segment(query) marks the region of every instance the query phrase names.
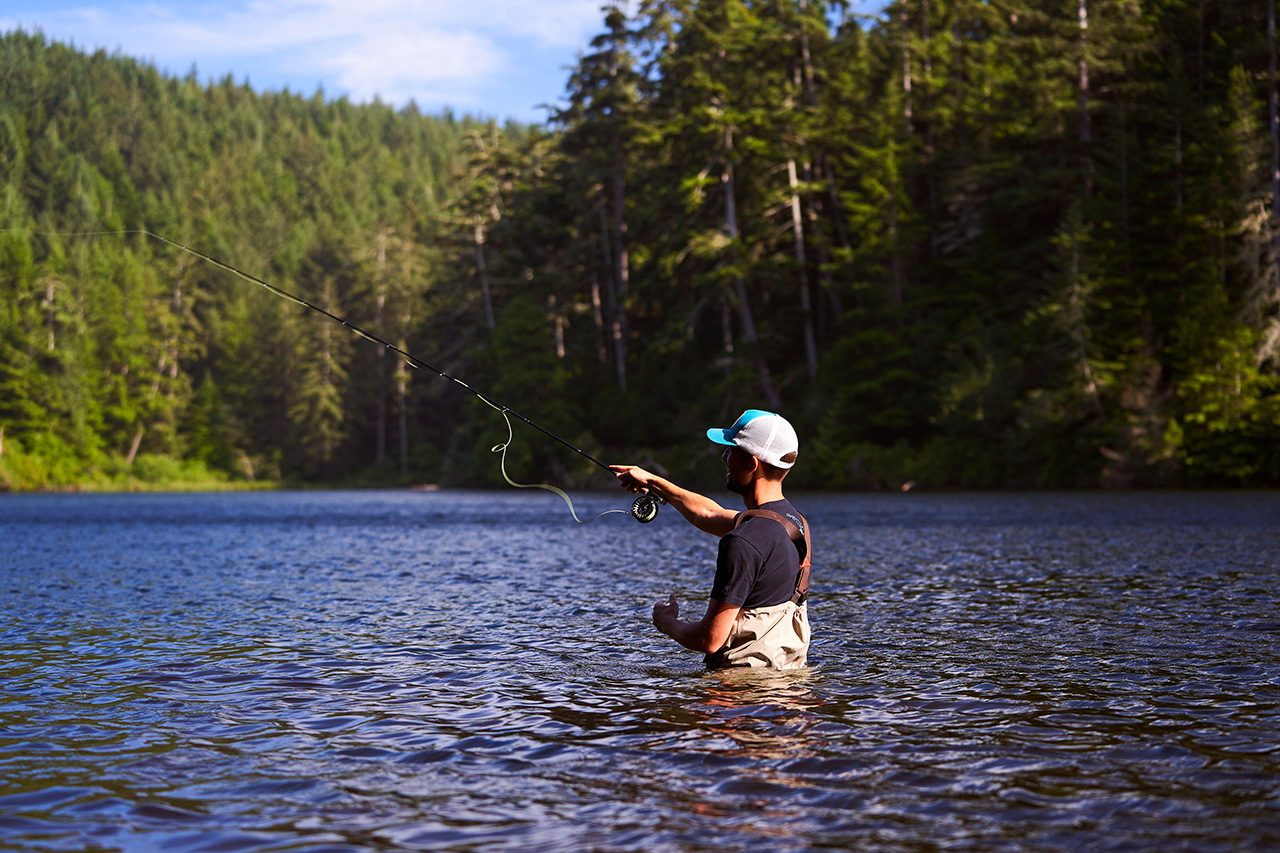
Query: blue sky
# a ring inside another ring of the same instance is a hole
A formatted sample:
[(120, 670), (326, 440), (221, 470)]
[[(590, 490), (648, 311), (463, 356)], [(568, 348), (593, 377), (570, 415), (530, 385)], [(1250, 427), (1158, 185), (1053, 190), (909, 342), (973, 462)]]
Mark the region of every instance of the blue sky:
[[(602, 27), (601, 0), (207, 0), (0, 0), (0, 31), (41, 30), (47, 38), (90, 50), (101, 48), (151, 62), (168, 75), (183, 76), (194, 66), (201, 80), (220, 79), (228, 74), (258, 90), (283, 89), (310, 95), (320, 86), (329, 98), (344, 95), (359, 103), (379, 99), (400, 108), (412, 99), (427, 113), (450, 107), (456, 112), (541, 123), (548, 113), (538, 105), (561, 100), (571, 64)], [(872, 14), (888, 0), (850, 0), (853, 11)]]

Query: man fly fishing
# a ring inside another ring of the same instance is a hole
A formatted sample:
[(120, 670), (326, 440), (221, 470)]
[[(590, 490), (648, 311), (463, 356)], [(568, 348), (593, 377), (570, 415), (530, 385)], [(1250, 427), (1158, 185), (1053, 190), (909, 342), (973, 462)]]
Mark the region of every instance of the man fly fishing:
[(796, 461), (799, 441), (791, 424), (777, 413), (748, 409), (727, 429), (712, 428), (706, 434), (711, 441), (724, 446), (725, 487), (744, 498), (745, 513), (726, 508), (707, 496), (692, 492), (644, 469), (625, 465), (609, 466), (624, 488), (633, 493), (651, 494), (673, 505), (693, 526), (720, 538), (716, 570), (705, 615), (697, 622), (680, 621), (676, 595), (653, 606), (653, 625), (687, 649), (703, 652), (708, 668), (739, 666), (766, 667), (782, 670), (805, 666), (810, 635), (806, 604), (810, 562), (809, 525), (783, 495), (783, 480)]

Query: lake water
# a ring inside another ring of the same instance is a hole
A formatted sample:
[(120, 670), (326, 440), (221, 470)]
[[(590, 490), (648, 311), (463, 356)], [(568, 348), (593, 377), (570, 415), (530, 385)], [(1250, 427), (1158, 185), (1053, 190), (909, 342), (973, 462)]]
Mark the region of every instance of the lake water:
[[(700, 616), (716, 547), (667, 508), (647, 527), (615, 514), (578, 527), (555, 496), (512, 491), (0, 496), (0, 848), (5, 850), (326, 851), (387, 850), (476, 851), (1256, 851), (1280, 848), (1280, 494), (800, 495), (794, 500), (815, 526), (811, 667), (799, 674), (709, 673), (649, 625), (651, 604), (675, 590), (686, 610)], [(578, 498), (588, 513), (628, 505), (622, 494)]]

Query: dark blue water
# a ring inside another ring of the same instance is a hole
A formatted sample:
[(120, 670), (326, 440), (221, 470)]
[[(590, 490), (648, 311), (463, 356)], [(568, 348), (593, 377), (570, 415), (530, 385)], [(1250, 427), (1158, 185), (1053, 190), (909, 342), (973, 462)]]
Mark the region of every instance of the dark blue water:
[[(1270, 494), (798, 496), (815, 529), (812, 667), (793, 676), (702, 672), (699, 659), (657, 634), (648, 623), (651, 604), (675, 590), (693, 615), (700, 614), (716, 545), (666, 510), (648, 527), (616, 514), (578, 527), (554, 496), (522, 493), (381, 492), (107, 496), (0, 496), (0, 842), (2, 850), (349, 851), (361, 850), (662, 851), (743, 850), (974, 851), (1233, 851), (1280, 850), (1280, 496)], [(586, 497), (587, 512), (627, 505), (624, 497)]]

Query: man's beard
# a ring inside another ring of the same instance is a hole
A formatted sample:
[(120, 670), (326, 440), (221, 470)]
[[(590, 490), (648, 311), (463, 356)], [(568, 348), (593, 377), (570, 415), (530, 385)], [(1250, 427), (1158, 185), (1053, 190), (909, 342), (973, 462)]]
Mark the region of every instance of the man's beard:
[(738, 483), (734, 483), (731, 474), (726, 473), (725, 482), (725, 487), (730, 491), (741, 496), (745, 496), (749, 490), (749, 484)]

